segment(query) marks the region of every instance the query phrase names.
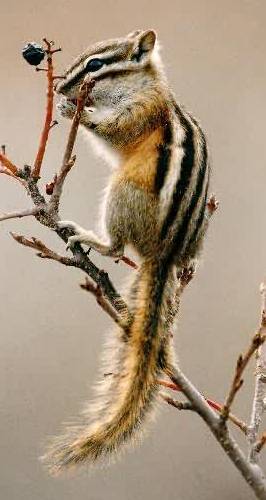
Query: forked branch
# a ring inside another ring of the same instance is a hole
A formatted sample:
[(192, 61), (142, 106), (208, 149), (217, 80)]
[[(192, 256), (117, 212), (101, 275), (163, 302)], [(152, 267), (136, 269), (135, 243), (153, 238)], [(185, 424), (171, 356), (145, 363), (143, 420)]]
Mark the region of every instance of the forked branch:
[(45, 118), (43, 129), (41, 134), (40, 141), (32, 173), (32, 177), (35, 179), (39, 179), (42, 164), (48, 139), (50, 131), (52, 127), (53, 115), (53, 98), (54, 92), (53, 88), (54, 84), (53, 65), (53, 54), (61, 49), (52, 50), (53, 43), (44, 38), (43, 41), (46, 45), (47, 65), (46, 71), (47, 81), (47, 98)]
[(227, 397), (223, 406), (221, 414), (221, 424), (223, 425), (228, 418), (230, 411), (232, 405), (234, 401), (236, 395), (243, 383), (242, 376), (247, 365), (252, 357), (259, 347), (263, 344), (265, 340), (265, 336), (260, 329), (254, 336), (248, 349), (244, 355), (240, 354), (238, 358), (235, 370), (235, 374)]

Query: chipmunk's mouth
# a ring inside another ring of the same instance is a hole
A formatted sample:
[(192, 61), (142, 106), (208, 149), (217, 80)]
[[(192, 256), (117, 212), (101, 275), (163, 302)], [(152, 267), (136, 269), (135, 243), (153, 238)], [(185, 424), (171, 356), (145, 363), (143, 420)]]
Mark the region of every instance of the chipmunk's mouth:
[(67, 98), (67, 101), (73, 103), (76, 107), (77, 105), (77, 99), (75, 98)]
[[(78, 102), (77, 98), (67, 98), (67, 102), (69, 102), (75, 105), (76, 106), (77, 106), (77, 102)], [(93, 111), (91, 107), (91, 102), (90, 104), (89, 102), (87, 106), (86, 102), (84, 107), (90, 112), (92, 112)]]

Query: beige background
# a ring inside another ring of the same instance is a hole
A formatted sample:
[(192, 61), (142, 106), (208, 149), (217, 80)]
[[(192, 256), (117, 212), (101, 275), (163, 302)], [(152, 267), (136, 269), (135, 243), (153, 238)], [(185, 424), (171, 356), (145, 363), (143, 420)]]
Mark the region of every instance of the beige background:
[[(200, 120), (208, 133), (213, 162), (213, 188), (220, 201), (220, 209), (212, 223), (205, 247), (203, 263), (197, 277), (184, 298), (176, 343), (183, 368), (201, 390), (211, 397), (222, 400), (228, 386), (237, 354), (245, 346), (258, 321), (259, 305), (258, 286), (266, 271), (265, 190), (265, 23), (266, 5), (264, 0), (182, 0), (161, 2), (157, 0), (77, 1), (62, 0), (41, 2), (1, 0), (0, 69), (0, 142), (7, 144), (10, 157), (19, 164), (32, 163), (42, 121), (45, 90), (43, 74), (36, 74), (21, 58), (20, 51), (27, 40), (40, 40), (42, 36), (54, 38), (65, 50), (57, 57), (58, 73), (91, 42), (126, 33), (134, 29), (152, 27), (158, 31), (162, 45), (162, 52), (170, 82), (177, 95)], [(178, 413), (169, 407), (164, 406), (143, 445), (106, 470), (55, 479), (49, 478), (37, 460), (47, 436), (56, 432), (62, 421), (76, 414), (81, 403), (91, 392), (103, 339), (103, 332), (110, 329), (110, 323), (91, 298), (79, 289), (80, 273), (37, 259), (31, 251), (18, 246), (8, 235), (10, 230), (37, 236), (63, 252), (63, 247), (52, 234), (30, 219), (22, 221), (8, 221), (0, 226), (0, 283), (1, 325), (0, 348), (0, 443), (1, 500), (105, 500), (165, 499), (194, 500), (251, 499), (251, 493), (200, 420), (192, 414)], [(101, 190), (105, 184), (106, 166), (93, 156), (81, 136), (77, 142), (78, 162), (68, 181), (62, 206), (62, 217), (73, 219), (88, 227), (94, 225)], [(50, 180), (60, 161), (69, 124), (63, 123), (53, 131), (45, 167), (45, 179)], [(29, 201), (17, 184), (2, 175), (0, 186), (1, 211), (29, 206)], [(253, 368), (251, 366), (234, 410), (245, 419), (250, 413)], [(128, 270), (95, 257), (95, 261), (106, 267), (119, 285)], [(243, 445), (243, 439), (235, 429), (236, 436)]]

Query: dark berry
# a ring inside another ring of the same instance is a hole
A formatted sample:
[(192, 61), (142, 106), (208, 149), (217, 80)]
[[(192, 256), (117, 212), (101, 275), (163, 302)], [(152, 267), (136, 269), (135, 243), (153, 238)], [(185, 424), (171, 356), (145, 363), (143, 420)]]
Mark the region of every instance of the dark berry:
[(35, 42), (30, 42), (32, 43), (28, 43), (24, 48), (23, 47), (22, 54), (24, 58), (30, 65), (34, 65), (35, 66), (39, 65), (44, 58), (45, 56), (45, 51), (43, 47)]

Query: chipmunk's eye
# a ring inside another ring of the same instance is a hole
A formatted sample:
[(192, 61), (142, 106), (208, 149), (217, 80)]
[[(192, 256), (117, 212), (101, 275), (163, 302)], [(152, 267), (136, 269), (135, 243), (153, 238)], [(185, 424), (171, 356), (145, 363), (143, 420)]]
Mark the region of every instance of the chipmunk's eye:
[(104, 65), (104, 61), (96, 58), (95, 59), (91, 59), (87, 64), (86, 67), (86, 71), (90, 72), (94, 72), (100, 69)]

